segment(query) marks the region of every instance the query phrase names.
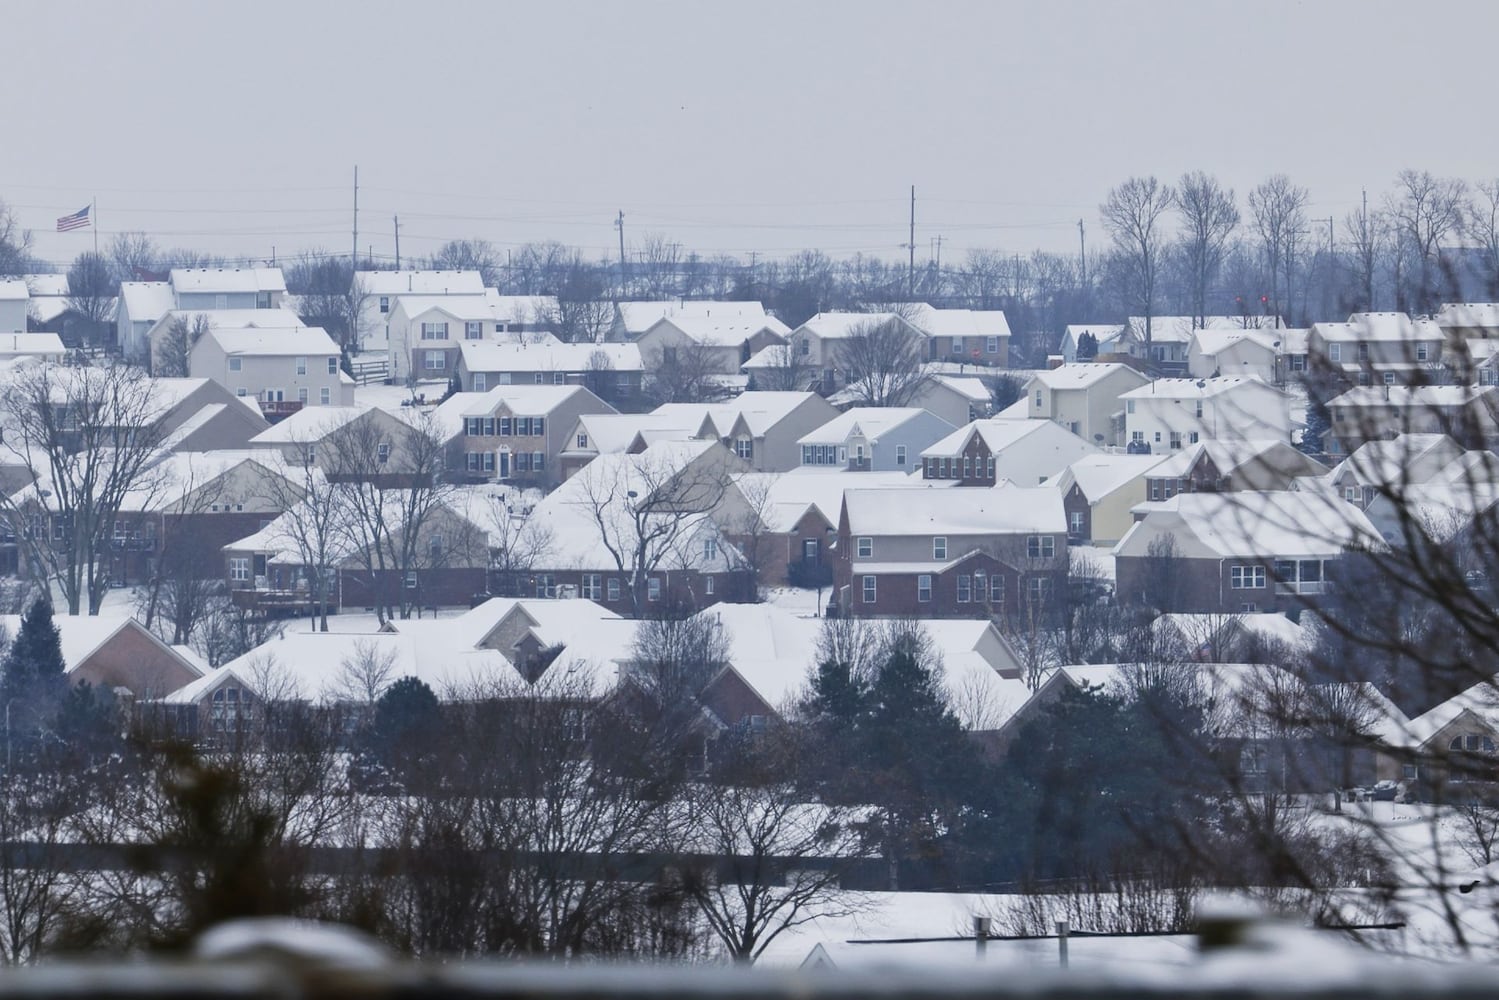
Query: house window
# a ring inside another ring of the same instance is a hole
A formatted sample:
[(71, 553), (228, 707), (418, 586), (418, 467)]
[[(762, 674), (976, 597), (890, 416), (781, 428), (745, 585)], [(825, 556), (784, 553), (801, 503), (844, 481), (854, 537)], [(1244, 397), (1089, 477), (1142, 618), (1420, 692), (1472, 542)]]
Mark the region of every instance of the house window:
[(959, 575), (957, 578), (956, 595), (956, 599), (958, 603), (971, 603), (971, 577), (968, 575)]
[(986, 337), (985, 346), (985, 353), (992, 355), (999, 353), (999, 337)]
[(309, 400), (309, 391), (308, 387), (299, 387), (297, 391), (298, 402), (303, 405), (307, 404)]
[(1169, 441), (1171, 449), (1176, 450), (1180, 450), (1182, 446), (1182, 434), (1178, 431), (1171, 431), (1169, 437)]
[(304, 376), (307, 374), (307, 357), (297, 357), (295, 360), (295, 375)]
[(545, 383), (545, 373), (541, 372), (536, 372), (534, 375), (534, 384), (541, 385)]
[(434, 534), (428, 541), (428, 553), (429, 561), (435, 564), (441, 560), (443, 551), (443, 540), (441, 535)]
[(1416, 350), (1416, 360), (1422, 362), (1429, 361), (1429, 345), (1425, 344), (1418, 344)]
[(1341, 363), (1342, 352), (1341, 351), (1341, 345), (1337, 344), (1330, 344), (1328, 347), (1328, 356), (1330, 361), (1336, 363)]
[(390, 456), (391, 447), (389, 443), (382, 442), (377, 445), (377, 449), (376, 453), (377, 463), (382, 465), (387, 463)]
[(1045, 558), (1051, 558), (1055, 556), (1055, 537), (1048, 535), (1032, 535), (1027, 538), (1027, 556), (1032, 559)]
[(423, 322), (421, 325), (421, 340), (443, 340), (447, 339), (447, 322)]
[(703, 540), (703, 560), (708, 561), (715, 560), (718, 555), (718, 546), (715, 538), (710, 537)]
[[(507, 437), (512, 435), (512, 419), (507, 416), (503, 416), (498, 419), (499, 436)], [(486, 420), (486, 432), (492, 435), (495, 431), (495, 421), (493, 417)]]
[(876, 600), (876, 577), (872, 575), (866, 575), (862, 577), (862, 601), (866, 604), (873, 604)]
[(598, 600), (602, 593), (602, 579), (600, 574), (585, 574), (582, 579), (581, 596), (586, 599), (593, 600)]
[(1134, 442), (1144, 444), (1144, 436), (1143, 431), (1131, 431), (1131, 441)]
[(945, 536), (935, 536), (932, 540), (932, 545), (933, 559), (945, 560), (947, 557), (947, 540)]
[(482, 323), (477, 321), (467, 321), (465, 324), (465, 339), (470, 340), (477, 340), (482, 339)]
[(439, 371), (445, 369), (445, 353), (441, 351), (427, 351), (425, 354), (425, 369), (429, 371)]
[(1204, 414), (1203, 402), (1200, 400), (1196, 400), (1194, 409), (1196, 418), (1201, 419)]
[(1188, 442), (1191, 444), (1199, 443), (1200, 437), (1199, 432), (1193, 431), (1188, 434)]
[(1127, 414), (1133, 414), (1136, 412), (1135, 405), (1136, 407), (1135, 400), (1126, 400), (1126, 410)]
[(1043, 394), (1042, 390), (1036, 390), (1034, 396), (1034, 405), (1038, 408), (1043, 406), (1042, 400)]
[(248, 395), (247, 389), (242, 386), (236, 388), (236, 396), (242, 398)]
[(954, 336), (951, 341), (952, 346), (951, 347), (952, 353), (959, 354), (963, 352), (964, 348), (964, 341), (962, 337)]
[(1081, 538), (1084, 530), (1084, 514), (1080, 511), (1074, 511), (1069, 513), (1069, 534), (1076, 538)]
[(1233, 565), (1231, 569), (1231, 589), (1258, 589), (1266, 586), (1266, 574), (1265, 567), (1261, 565)]
[(798, 341), (798, 353), (803, 356), (809, 355), (810, 351), (810, 341), (804, 338)]
[(382, 314), (388, 314), (390, 307), (390, 300), (389, 296), (381, 296), (379, 299), (379, 312)]
[(553, 375), (553, 385), (564, 385), (566, 382), (566, 372), (555, 372)]
[(545, 453), (540, 451), (531, 452), (532, 456), (532, 471), (536, 472), (540, 472), (544, 471), (545, 465)]
[(232, 372), (238, 372), (242, 371), (242, 358), (238, 356), (233, 356), (228, 359), (228, 370)]
[(904, 445), (896, 445), (896, 463), (898, 467), (905, 467), (907, 460), (907, 447)]
[(472, 391), (477, 392), (483, 392), (487, 391), (487, 377), (485, 373), (475, 373), (472, 377)]
[(238, 731), (241, 718), (241, 705), (247, 703), (247, 699), (241, 700), (241, 689), (226, 685), (213, 692), (210, 702), (210, 718), (213, 729), (219, 733), (233, 733)]
[(335, 356), (329, 356), (326, 360), (327, 375), (338, 375), (338, 358)]
[(968, 456), (964, 456), (963, 461), (963, 469), (962, 478), (966, 479), (971, 478), (973, 470), (972, 469), (972, 459)]
[(405, 576), (404, 585), (406, 589), (416, 589), (418, 585), (418, 577), (416, 571), (408, 571)]
[(1050, 598), (1052, 581), (1047, 577), (1033, 576), (1028, 581), (1029, 598), (1032, 603), (1043, 603)]
[(621, 594), (620, 579), (611, 577), (607, 581), (606, 587), (607, 601), (619, 601)]
[(917, 594), (919, 602), (930, 602), (932, 598), (932, 577), (926, 574), (918, 575), (917, 582)]
[(1367, 362), (1369, 359), (1369, 345), (1361, 343), (1357, 345), (1357, 360), (1360, 362)]
[(661, 596), (661, 582), (659, 578), (651, 577), (648, 581), (647, 596), (649, 601), (658, 601)]
[(753, 447), (753, 443), (752, 439), (743, 437), (736, 438), (734, 447), (735, 453), (739, 458), (746, 461), (750, 461), (752, 457)]
[(588, 435), (585, 433), (580, 433), (576, 435), (576, 447), (579, 449), (586, 449), (588, 446)]
[(1371, 376), (1369, 372), (1358, 372), (1358, 384), (1362, 386), (1369, 386), (1371, 383)]
[(1385, 372), (1383, 375), (1383, 381), (1385, 385), (1393, 385), (1395, 382), (1395, 374), (1392, 372)]
[(974, 599), (976, 602), (983, 603), (987, 601), (988, 597), (988, 578), (985, 572), (981, 570), (975, 572), (973, 577)]
[(231, 581), (243, 582), (250, 580), (250, 561), (248, 557), (232, 557), (229, 561), (229, 574)]
[(872, 558), (873, 544), (872, 536), (862, 536), (857, 539), (856, 549), (858, 558), (865, 559)]
[(995, 479), (996, 474), (995, 459), (992, 455), (987, 458), (987, 471), (986, 478), (991, 480)]

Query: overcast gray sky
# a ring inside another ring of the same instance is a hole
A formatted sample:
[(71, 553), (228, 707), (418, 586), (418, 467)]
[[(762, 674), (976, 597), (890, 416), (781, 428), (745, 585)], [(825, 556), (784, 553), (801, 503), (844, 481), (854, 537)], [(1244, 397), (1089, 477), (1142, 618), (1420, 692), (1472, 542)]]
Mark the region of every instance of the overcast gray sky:
[(392, 251), (392, 215), (401, 214), (403, 256), (428, 253), (446, 238), (478, 236), (504, 247), (549, 237), (602, 254), (615, 248), (614, 212), (624, 210), (627, 239), (659, 231), (695, 250), (784, 255), (802, 248), (903, 255), (910, 184), (916, 184), (918, 257), (942, 234), (945, 257), (973, 247), (1075, 249), (1079, 216), (1098, 240), (1097, 206), (1111, 185), (1134, 173), (1174, 178), (1189, 168), (1213, 171), (1240, 193), (1277, 170), (1311, 188), (1311, 215), (1343, 217), (1365, 187), (1381, 193), (1405, 165), (1475, 179), (1499, 176), (1499, 131), (1491, 126), (1490, 42), (1499, 32), (1499, 2), (989, 2), (477, 3), (443, 2), (68, 3), (8, 2), (4, 96), (0, 111), (0, 196), (14, 205), (44, 258), (61, 263), (92, 244), (87, 231), (56, 235), (55, 219), (97, 198), (101, 243), (118, 230), (145, 230), (163, 244), (269, 256), (312, 246), (348, 251), (354, 164), (360, 165), (360, 250)]

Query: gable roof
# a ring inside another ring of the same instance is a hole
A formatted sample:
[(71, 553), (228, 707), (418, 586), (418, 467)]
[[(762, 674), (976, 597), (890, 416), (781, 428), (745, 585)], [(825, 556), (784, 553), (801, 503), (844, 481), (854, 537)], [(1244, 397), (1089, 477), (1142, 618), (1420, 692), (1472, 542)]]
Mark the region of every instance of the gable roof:
[(663, 325), (669, 325), (675, 328), (690, 340), (699, 344), (736, 346), (763, 332), (768, 332), (783, 338), (790, 334), (790, 328), (773, 316), (694, 315), (666, 315), (648, 328), (647, 332)]
[(648, 301), (619, 302), (616, 307), (624, 333), (632, 338), (636, 338), (664, 318), (679, 319), (711, 318), (756, 321), (771, 319), (759, 301), (660, 300)]
[(249, 440), (250, 445), (259, 447), (320, 441), (373, 408), (367, 405), (352, 405), (348, 406), (326, 406), (306, 407), (291, 414)]
[(809, 391), (779, 391), (756, 390), (745, 392), (725, 402), (708, 404), (686, 403), (669, 403), (658, 406), (651, 414), (667, 419), (679, 420), (691, 424), (694, 430), (702, 428), (705, 423), (720, 437), (727, 437), (741, 418), (753, 435), (761, 436), (809, 400), (819, 396)]
[(471, 400), (462, 411), (463, 417), (481, 417), (493, 415), (497, 408), (504, 404), (511, 412), (524, 415), (547, 415), (574, 396), (587, 392), (584, 387), (576, 385), (500, 385), (481, 394), (468, 393), (460, 394)]
[[(584, 428), (589, 440), (587, 451), (602, 454), (624, 452), (639, 434), (645, 434), (656, 440), (672, 439), (683, 440), (693, 439), (702, 422), (692, 420), (689, 415), (671, 413), (624, 414), (618, 413), (581, 414), (578, 418), (578, 426)], [(568, 450), (574, 450), (575, 438), (568, 442)]]
[(1053, 488), (1019, 486), (1005, 481), (993, 487), (932, 489), (917, 486), (901, 489), (849, 489), (844, 492), (844, 506), (851, 534), (877, 536), (974, 535), (1029, 533), (1065, 533), (1066, 519), (1060, 496)]
[[(1245, 315), (1241, 316), (1207, 316), (1200, 325), (1193, 316), (1152, 316), (1150, 326), (1152, 343), (1189, 343), (1195, 329), (1241, 330), (1255, 328), (1276, 328), (1284, 325), (1277, 317)], [(1125, 329), (1130, 337), (1143, 342), (1146, 328), (1144, 316), (1130, 316)]]
[(1317, 323), (1310, 329), (1326, 341), (1412, 342), (1440, 340), (1444, 336), (1441, 328), (1430, 319), (1413, 319), (1404, 312), (1363, 312), (1351, 314), (1347, 322)]
[(437, 296), (470, 294), (481, 295), (485, 292), (481, 271), (473, 270), (439, 270), (383, 271), (360, 271), (357, 276), (362, 292), (367, 295), (382, 296), (396, 296), (406, 294)]
[(915, 334), (921, 334), (920, 330), (894, 312), (823, 312), (815, 315), (803, 323), (795, 332), (805, 331), (825, 340), (844, 339), (892, 321), (908, 326)]
[(212, 339), (226, 355), (279, 357), (294, 356), (337, 356), (340, 350), (322, 327), (287, 327), (275, 328), (241, 327), (220, 328), (216, 326), (203, 336), (205, 340)]
[(1413, 434), (1399, 434), (1394, 439), (1376, 439), (1365, 442), (1335, 466), (1325, 478), (1331, 483), (1350, 473), (1361, 482), (1392, 486), (1405, 482), (1419, 481), (1421, 467), (1425, 465), (1425, 459), (1447, 455), (1454, 459), (1461, 457), (1464, 449), (1455, 441), (1443, 433)]
[(1036, 372), (1031, 381), (1054, 390), (1088, 389), (1110, 376), (1122, 371), (1134, 376), (1139, 385), (1149, 381), (1147, 376), (1122, 363), (1101, 363), (1083, 362), (1062, 365), (1056, 368)]
[(1326, 402), (1328, 407), (1448, 408), (1466, 406), (1480, 399), (1493, 403), (1499, 400), (1491, 395), (1499, 388), (1495, 386), (1437, 385), (1406, 386), (1402, 385), (1379, 385), (1375, 386), (1356, 386)]
[(1095, 503), (1119, 489), (1139, 480), (1166, 459), (1159, 455), (1106, 454), (1088, 455), (1075, 461), (1050, 481), (1064, 493), (1076, 484), (1090, 503)]
[(844, 492), (849, 489), (934, 487), (945, 488), (954, 486), (954, 480), (921, 480), (904, 471), (850, 471), (841, 467), (805, 466), (783, 473), (748, 472), (733, 477), (735, 484), (746, 498), (769, 532), (789, 532), (810, 511), (814, 510), (830, 525), (836, 526), (839, 520)]
[(951, 428), (950, 424), (926, 410), (918, 407), (866, 407), (852, 408), (798, 439), (798, 444), (835, 444), (843, 442), (856, 432), (876, 443), (882, 435), (894, 431), (917, 419), (927, 419), (937, 427)]
[(286, 286), (282, 270), (278, 267), (248, 267), (244, 268), (175, 268), (170, 271), (170, 283), (175, 293), (227, 293), (268, 291), (273, 292), (286, 292)]
[[(1202, 456), (1206, 455), (1220, 473), (1225, 476), (1273, 451), (1282, 450), (1291, 455), (1300, 457), (1308, 465), (1320, 470), (1321, 464), (1295, 450), (1287, 443), (1273, 440), (1259, 440), (1228, 438), (1204, 440), (1168, 455), (1151, 472), (1151, 478), (1181, 478), (1187, 476)], [(1313, 475), (1317, 473), (1311, 471), (1302, 474)]]
[(1153, 399), (1208, 399), (1249, 387), (1266, 390), (1281, 396), (1287, 395), (1256, 376), (1222, 376), (1214, 378), (1160, 378), (1151, 380), (1145, 385), (1120, 394), (1120, 398), (1128, 400)]
[(0, 278), (0, 301), (23, 301), (29, 299), (30, 293), (25, 281), (18, 278)]
[(1279, 334), (1284, 331), (1255, 329), (1245, 330), (1211, 328), (1207, 329), (1195, 329), (1192, 333), (1192, 342), (1204, 356), (1212, 357), (1229, 348), (1244, 342), (1268, 351), (1279, 353), (1283, 343)]
[(26, 283), (30, 297), (34, 298), (43, 297), (67, 297), (70, 293), (67, 273), (37, 273), (21, 275), (22, 280)]
[[(182, 662), (194, 674), (202, 674), (199, 665), (162, 641), (129, 615), (75, 615), (55, 615), (53, 620), (58, 629), (61, 650), (66, 669), (70, 674), (117, 634), (126, 629), (137, 631), (152, 643)], [(18, 634), (23, 615), (0, 615), (0, 624), (12, 639)]]
[(459, 344), (463, 364), (471, 372), (585, 372), (595, 369), (595, 359), (607, 359), (607, 369), (618, 372), (638, 371), (642, 369), (640, 350), (636, 344), (552, 343), (522, 344), (505, 344), (483, 341), (464, 341)]
[(972, 310), (964, 308), (936, 308), (924, 302), (895, 305), (895, 311), (929, 336), (966, 337), (982, 338), (990, 337), (1011, 338), (1011, 330), (1004, 312), (1000, 310)]
[(1218, 557), (1267, 558), (1276, 557), (1333, 558), (1354, 547), (1383, 547), (1383, 540), (1363, 512), (1353, 505), (1319, 492), (1299, 491), (1247, 491), (1232, 493), (1180, 493), (1169, 500), (1141, 503), (1132, 509), (1142, 517), (1133, 524), (1113, 549), (1115, 556), (1144, 556), (1151, 540), (1169, 533), (1175, 535), (1179, 553), (1186, 558)]
[(1499, 328), (1499, 303), (1443, 303), (1433, 319), (1435, 323), (1442, 328)]
[(170, 282), (141, 282), (127, 281), (120, 284), (120, 299), (126, 311), (133, 322), (154, 322), (176, 307)]
[(1053, 451), (1060, 451), (1062, 447), (1075, 448), (1080, 453), (1097, 450), (1092, 445), (1053, 422), (1045, 420), (1019, 420), (1000, 418), (976, 420), (958, 428), (922, 451), (921, 458), (959, 455), (976, 435), (990, 451), (997, 454), (1023, 440), (1035, 437), (1038, 443), (1050, 438), (1053, 442)]

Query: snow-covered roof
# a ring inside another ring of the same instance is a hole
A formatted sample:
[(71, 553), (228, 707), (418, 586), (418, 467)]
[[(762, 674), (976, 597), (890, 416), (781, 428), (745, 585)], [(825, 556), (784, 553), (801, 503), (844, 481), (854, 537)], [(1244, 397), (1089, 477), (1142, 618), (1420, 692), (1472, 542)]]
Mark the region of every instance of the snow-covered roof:
[[(1200, 329), (1244, 330), (1254, 328), (1273, 329), (1283, 325), (1274, 316), (1207, 316), (1200, 325), (1193, 316), (1152, 316), (1150, 323), (1151, 338), (1153, 343), (1188, 343), (1192, 338), (1194, 331)], [(1130, 316), (1126, 327), (1133, 338), (1143, 341), (1145, 336), (1146, 321), (1144, 316)]]
[(471, 372), (583, 372), (593, 370), (604, 360), (603, 369), (615, 371), (640, 371), (642, 367), (639, 347), (634, 344), (562, 344), (504, 344), (481, 341), (462, 341), (459, 346), (465, 367)]
[(1283, 345), (1279, 330), (1253, 330), (1211, 328), (1209, 329), (1195, 329), (1192, 334), (1192, 338), (1201, 354), (1212, 357), (1233, 346), (1246, 341), (1267, 351), (1279, 353)]
[(1080, 450), (1092, 450), (1093, 446), (1048, 420), (1019, 420), (990, 418), (971, 422), (953, 431), (921, 452), (922, 458), (960, 455), (975, 434), (982, 439), (992, 454), (997, 454), (1020, 441), (1038, 435), (1046, 436), (1056, 434), (1067, 435), (1057, 438), (1059, 444), (1075, 445)]
[(1149, 381), (1147, 377), (1129, 366), (1118, 363), (1084, 363), (1063, 364), (1056, 368), (1037, 372), (1031, 380), (1053, 390), (1087, 389), (1117, 372), (1126, 371), (1134, 375), (1139, 383)]
[(523, 415), (547, 415), (574, 396), (586, 391), (583, 387), (575, 385), (501, 385), (480, 394), (466, 393), (461, 395), (471, 399), (461, 413), (465, 417), (480, 417), (493, 415), (502, 404), (512, 413)]
[(487, 288), (484, 293), (493, 306), (496, 320), (508, 323), (539, 323), (557, 315), (559, 306), (556, 296), (538, 295), (500, 295), (495, 289)]
[(0, 278), (0, 301), (22, 301), (29, 299), (30, 293), (26, 282), (19, 278)]
[(0, 335), (0, 357), (26, 355), (60, 357), (66, 350), (59, 335), (55, 333), (43, 332), (29, 333), (18, 332)]
[(759, 301), (697, 301), (667, 300), (624, 302), (617, 303), (618, 313), (625, 333), (632, 338), (637, 337), (664, 318), (729, 318), (759, 322), (769, 318)]
[(967, 398), (972, 402), (987, 404), (991, 401), (991, 393), (981, 378), (940, 374), (934, 374), (929, 376), (929, 383), (945, 386)]
[[(687, 440), (693, 437), (701, 425), (701, 420), (693, 421), (689, 416), (672, 413), (612, 414), (583, 414), (577, 419), (588, 438), (587, 452), (602, 454), (623, 452), (639, 434), (657, 440)], [(575, 444), (574, 440), (567, 443), (570, 451)]]
[[(1273, 440), (1248, 440), (1236, 438), (1204, 440), (1168, 455), (1150, 473), (1151, 478), (1181, 478), (1187, 476), (1202, 456), (1206, 455), (1221, 474), (1225, 476), (1271, 451), (1282, 448), (1289, 449), (1289, 445)], [(1319, 468), (1314, 461), (1308, 458), (1307, 463)]]
[(897, 304), (893, 310), (903, 316), (916, 327), (929, 336), (964, 337), (991, 337), (1010, 338), (1011, 330), (1004, 312), (1000, 310), (973, 310), (962, 308), (936, 308), (925, 302)]
[(20, 276), (27, 285), (31, 298), (46, 297), (67, 297), (70, 293), (67, 273), (46, 273), (44, 274), (28, 274)]
[(1169, 533), (1175, 536), (1178, 552), (1185, 557), (1300, 558), (1333, 558), (1354, 547), (1383, 547), (1382, 537), (1358, 507), (1318, 491), (1245, 491), (1229, 493), (1181, 493), (1168, 500), (1137, 504), (1132, 510), (1144, 517), (1133, 524), (1112, 551), (1119, 556), (1145, 556), (1151, 540)]
[(290, 327), (274, 328), (242, 327), (222, 328), (215, 326), (205, 337), (214, 339), (226, 355), (279, 357), (292, 356), (337, 356), (340, 350), (332, 339), (321, 327)]
[(370, 409), (367, 405), (305, 407), (289, 415), (250, 439), (250, 444), (257, 447), (276, 446), (317, 441), (338, 430)]
[(926, 417), (943, 426), (951, 426), (925, 409), (918, 407), (853, 407), (797, 440), (799, 445), (839, 444), (856, 434), (865, 437), (872, 442), (877, 442), (881, 435), (891, 432), (916, 419)]
[(1377, 439), (1366, 442), (1336, 465), (1325, 478), (1330, 482), (1335, 482), (1350, 473), (1361, 483), (1390, 486), (1419, 481), (1423, 478), (1422, 469), (1428, 459), (1433, 456), (1455, 459), (1463, 452), (1461, 446), (1445, 434), (1432, 433), (1428, 434), (1401, 434), (1392, 439)]
[(1311, 330), (1326, 341), (1349, 342), (1363, 341), (1399, 343), (1442, 340), (1442, 329), (1430, 319), (1413, 319), (1404, 312), (1363, 312), (1352, 314), (1346, 322), (1316, 323)]
[(971, 535), (1066, 532), (1066, 520), (1060, 496), (1054, 489), (1042, 486), (1026, 487), (1003, 482), (991, 488), (919, 489), (848, 489), (843, 497), (851, 534), (877, 536)]
[(890, 488), (895, 489), (927, 487), (946, 488), (953, 486), (954, 480), (924, 480), (902, 471), (852, 471), (836, 466), (804, 466), (785, 473), (750, 472), (735, 476), (735, 483), (755, 508), (768, 531), (789, 532), (811, 509), (815, 509), (829, 524), (836, 525), (839, 519), (844, 491), (848, 489)]
[(1493, 730), (1499, 731), (1499, 690), (1491, 679), (1478, 683), (1437, 705), (1413, 719), (1404, 727), (1405, 745), (1411, 747), (1419, 747), (1431, 739), (1466, 712), (1471, 713)]
[(662, 324), (670, 324), (695, 343), (710, 345), (737, 345), (763, 332), (767, 331), (783, 338), (790, 334), (790, 328), (774, 317), (766, 315), (689, 315), (678, 314), (665, 316), (652, 325), (651, 330)]
[(396, 302), (391, 308), (392, 313), (398, 309), (411, 318), (419, 317), (435, 309), (459, 321), (477, 321), (492, 322), (498, 319), (494, 302), (482, 292), (475, 294), (434, 295), (404, 294), (397, 297)]
[(154, 322), (174, 308), (175, 302), (169, 282), (141, 282), (125, 281), (120, 284), (120, 299), (126, 311), (133, 322)]
[(1280, 395), (1285, 395), (1256, 376), (1221, 376), (1214, 378), (1199, 379), (1189, 378), (1164, 378), (1154, 379), (1144, 385), (1120, 394), (1121, 399), (1130, 400), (1161, 399), (1165, 400), (1214, 398), (1223, 394), (1240, 390), (1247, 386), (1268, 390)]
[(1444, 303), (1434, 317), (1434, 322), (1441, 328), (1499, 328), (1499, 303)]
[(721, 437), (727, 437), (741, 417), (752, 434), (760, 437), (816, 394), (804, 391), (748, 391), (724, 402), (711, 404), (675, 403), (662, 404), (652, 411), (653, 415), (690, 424), (695, 431), (703, 425), (704, 421), (709, 421), (713, 430)]
[(806, 331), (824, 340), (849, 338), (892, 321), (906, 322), (894, 312), (823, 312), (815, 315), (803, 323), (797, 330)]
[(420, 271), (360, 271), (357, 277), (363, 294), (377, 296), (395, 296), (408, 294), (425, 295), (482, 295), (485, 291), (481, 272), (474, 270), (424, 270)]
[(1496, 390), (1496, 386), (1433, 385), (1410, 386), (1395, 385), (1357, 386), (1328, 401), (1328, 408), (1346, 407), (1391, 408), (1444, 408), (1463, 407), (1479, 399), (1497, 401), (1492, 395)]
[[(67, 670), (72, 671), (119, 632), (128, 627), (138, 628), (143, 633), (148, 632), (130, 615), (104, 614), (84, 616), (57, 614), (52, 619), (58, 630), (62, 656)], [(21, 627), (22, 615), (0, 615), (0, 625), (13, 641)], [(199, 670), (196, 662), (185, 659), (186, 666), (195, 671)], [(172, 649), (164, 643), (159, 644), (165, 649)]]
[(1048, 482), (1066, 490), (1075, 482), (1090, 502), (1096, 502), (1125, 486), (1141, 479), (1166, 459), (1159, 455), (1097, 454), (1083, 457), (1070, 464), (1068, 468)]
[(286, 292), (286, 286), (282, 270), (278, 267), (240, 268), (173, 268), (170, 273), (170, 284), (176, 293), (223, 293), (273, 291)]

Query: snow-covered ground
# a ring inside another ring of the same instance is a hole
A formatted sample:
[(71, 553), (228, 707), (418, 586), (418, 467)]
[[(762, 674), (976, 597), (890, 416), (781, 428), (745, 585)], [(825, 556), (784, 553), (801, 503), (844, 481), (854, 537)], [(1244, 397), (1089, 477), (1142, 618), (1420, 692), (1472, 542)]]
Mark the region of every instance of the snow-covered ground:
[(821, 593), (820, 604), (817, 590), (786, 587), (769, 588), (765, 595), (765, 602), (789, 612), (808, 617), (818, 617), (825, 608), (831, 592), (831, 588), (824, 588)]

